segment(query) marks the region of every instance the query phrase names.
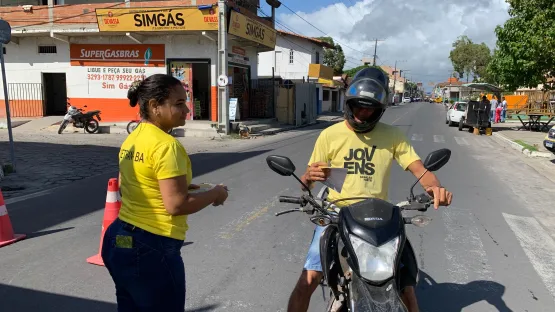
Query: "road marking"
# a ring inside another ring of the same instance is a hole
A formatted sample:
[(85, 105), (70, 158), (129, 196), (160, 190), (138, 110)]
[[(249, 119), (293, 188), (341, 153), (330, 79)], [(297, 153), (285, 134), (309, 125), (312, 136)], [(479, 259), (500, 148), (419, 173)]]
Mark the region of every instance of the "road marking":
[(488, 142), (486, 138), (480, 137), (478, 137), (473, 140), (478, 144), (476, 145), (478, 145), (485, 148), (491, 148), (491, 142)]
[(393, 125), (408, 113), (410, 111), (407, 111), (399, 117), (390, 124)]
[(445, 140), (443, 135), (435, 135), (433, 136), (434, 138), (434, 142), (437, 143), (445, 143)]
[(554, 298), (555, 296), (555, 267), (552, 260), (555, 259), (555, 243), (552, 239), (541, 226), (535, 218), (529, 217), (518, 216), (502, 213), (505, 220), (518, 239), (520, 244), (530, 261), (536, 271)]
[(423, 141), (423, 135), (421, 134), (413, 134), (411, 140), (414, 141)]
[(480, 235), (474, 216), (470, 211), (453, 207), (450, 207), (442, 212), (443, 223), (446, 229), (446, 235), (444, 240), (445, 256), (448, 261), (447, 271), (450, 277), (450, 281), (457, 284), (466, 284), (474, 280), (491, 280), (493, 275)]
[(252, 223), (252, 222), (268, 212), (269, 211), (269, 207), (264, 207), (262, 208), (254, 211), (250, 213), (247, 217), (241, 218), (237, 224), (229, 231), (224, 233), (221, 233), (220, 237), (224, 239), (229, 239), (233, 238), (234, 235), (240, 232), (245, 229), (248, 225)]
[(454, 138), (457, 143), (457, 144), (462, 145), (469, 145), (468, 141), (465, 139), (467, 138), (455, 137)]

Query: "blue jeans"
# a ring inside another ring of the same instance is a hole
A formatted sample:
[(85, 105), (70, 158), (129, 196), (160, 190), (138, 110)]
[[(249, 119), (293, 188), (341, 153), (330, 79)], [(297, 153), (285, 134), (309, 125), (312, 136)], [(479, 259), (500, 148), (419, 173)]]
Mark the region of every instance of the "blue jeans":
[(501, 122), (505, 122), (506, 116), (506, 109), (503, 109), (501, 115)]
[(108, 228), (103, 239), (102, 258), (115, 284), (118, 307), (118, 312), (153, 312), (157, 311), (172, 312), (184, 312), (186, 292), (185, 271), (180, 251), (184, 241), (156, 235), (122, 221), (118, 217)]

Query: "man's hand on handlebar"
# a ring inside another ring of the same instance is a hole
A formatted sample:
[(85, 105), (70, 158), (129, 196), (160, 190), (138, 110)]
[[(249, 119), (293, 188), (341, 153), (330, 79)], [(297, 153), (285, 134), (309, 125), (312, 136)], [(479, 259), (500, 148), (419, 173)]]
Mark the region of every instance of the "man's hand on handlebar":
[(441, 206), (448, 206), (451, 204), (452, 200), (453, 194), (445, 189), (444, 187), (436, 186), (431, 186), (433, 187), (428, 187), (427, 186), (426, 191), (429, 195), (433, 197), (434, 207), (436, 209), (438, 209), (440, 205)]

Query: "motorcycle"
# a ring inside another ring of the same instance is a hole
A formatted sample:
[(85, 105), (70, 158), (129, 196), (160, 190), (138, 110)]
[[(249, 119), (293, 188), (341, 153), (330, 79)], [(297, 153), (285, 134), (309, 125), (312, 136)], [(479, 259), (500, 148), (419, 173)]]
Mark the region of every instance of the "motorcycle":
[[(102, 111), (98, 110), (91, 111), (84, 113), (83, 109), (77, 108), (68, 103), (68, 110), (58, 130), (58, 134), (62, 133), (70, 122), (72, 122), (74, 127), (79, 128), (84, 128), (85, 131), (91, 134), (98, 132), (99, 128), (99, 121), (101, 121), (100, 112)], [(83, 107), (86, 108), (87, 104)], [(98, 119), (97, 121), (95, 117)]]
[[(311, 191), (295, 174), (295, 166), (289, 158), (276, 155), (268, 156), (266, 160), (270, 169), (283, 176), (292, 176), (309, 191), (299, 197), (279, 196), (279, 202), (297, 204), (301, 207), (276, 213), (277, 216), (293, 212), (303, 212), (314, 216), (310, 217), (312, 223), (326, 228), (320, 236), (320, 254), (324, 278), (330, 290), (330, 297), (326, 311), (346, 311), (350, 312), (371, 311), (409, 312), (407, 308), (400, 298), (400, 268), (408, 263), (401, 264), (401, 255), (405, 247), (409, 249), (411, 264), (416, 270), (415, 278), (418, 279), (417, 261), (405, 231), (405, 223), (423, 227), (430, 223), (432, 218), (422, 215), (407, 217), (402, 215), (402, 211), (417, 211), (426, 212), (434, 200), (426, 193), (414, 196), (413, 188), (427, 172), (437, 171), (449, 161), (452, 152), (448, 149), (440, 149), (429, 154), (424, 162), (425, 171), (411, 187), (408, 200), (395, 205), (381, 199), (366, 197), (347, 198), (329, 202), (323, 196), (324, 190), (320, 192), (319, 197), (314, 197)], [(338, 202), (358, 200), (359, 201), (339, 209)]]

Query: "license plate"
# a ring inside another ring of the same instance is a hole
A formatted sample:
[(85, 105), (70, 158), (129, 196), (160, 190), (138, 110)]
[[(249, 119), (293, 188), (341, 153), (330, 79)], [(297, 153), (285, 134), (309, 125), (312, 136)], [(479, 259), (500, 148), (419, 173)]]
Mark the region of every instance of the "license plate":
[(553, 148), (553, 142), (546, 142), (546, 146), (550, 148)]

